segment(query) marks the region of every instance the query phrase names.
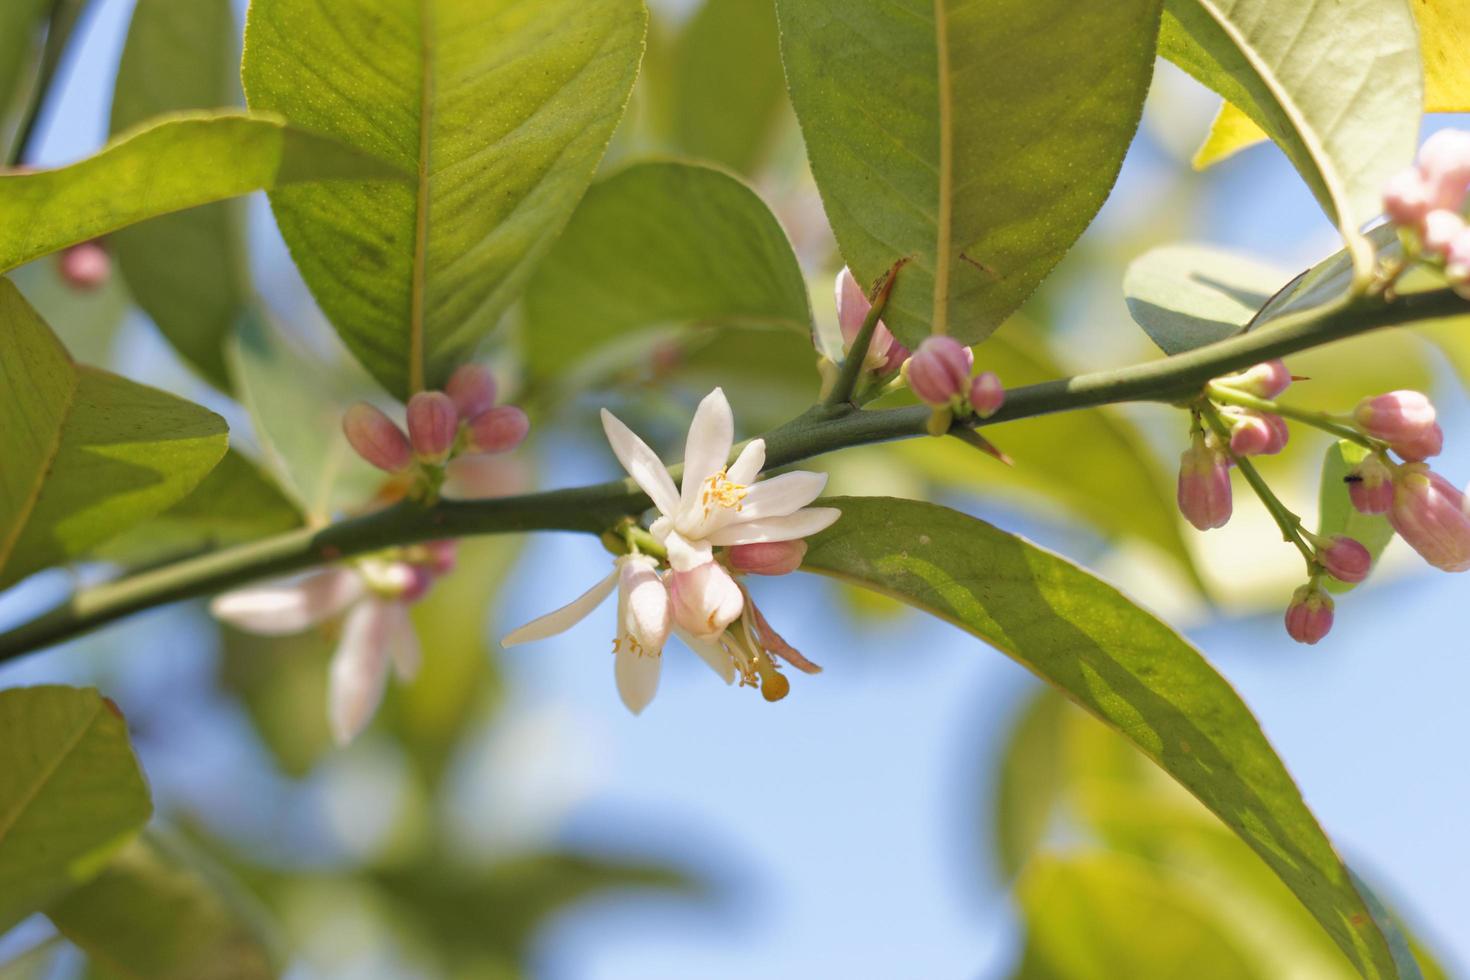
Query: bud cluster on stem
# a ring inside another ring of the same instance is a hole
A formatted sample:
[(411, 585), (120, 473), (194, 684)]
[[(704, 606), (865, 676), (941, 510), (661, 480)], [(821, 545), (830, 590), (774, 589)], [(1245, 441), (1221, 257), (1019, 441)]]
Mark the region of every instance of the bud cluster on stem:
[(1420, 149), (1416, 164), (1396, 174), (1384, 186), (1383, 201), (1385, 215), (1408, 237), (1411, 248), (1417, 247), (1425, 257), (1441, 265), (1446, 277), (1456, 289), (1470, 293), (1470, 232), (1463, 215), (1470, 179), (1470, 133), (1459, 130), (1443, 130), (1432, 135)]

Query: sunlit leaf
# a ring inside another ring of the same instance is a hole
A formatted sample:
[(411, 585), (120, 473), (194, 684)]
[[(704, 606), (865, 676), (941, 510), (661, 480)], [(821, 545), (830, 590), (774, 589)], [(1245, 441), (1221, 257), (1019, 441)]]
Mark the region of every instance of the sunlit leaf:
[[(1386, 516), (1363, 514), (1352, 505), (1346, 480), (1353, 468), (1369, 455), (1369, 451), (1357, 443), (1342, 439), (1329, 448), (1323, 460), (1319, 508), (1320, 518), (1318, 533), (1325, 537), (1345, 535), (1363, 544), (1376, 561), (1394, 535)], [(1335, 592), (1347, 592), (1355, 586), (1329, 577), (1326, 581), (1327, 588)]]
[(118, 709), (94, 690), (48, 686), (0, 691), (0, 934), (100, 871), (108, 858), (146, 822), (152, 810), (148, 790), (128, 740), (127, 725)]
[(154, 217), (280, 185), (343, 178), (371, 181), (379, 189), (402, 180), (402, 173), (377, 159), (333, 141), (286, 124), (277, 114), (256, 112), (224, 111), (211, 113), (181, 113), (162, 118), (117, 138), (92, 157), (62, 168), (31, 173), (0, 175), (0, 272), (35, 258)]
[(61, 933), (90, 957), (90, 976), (104, 980), (267, 980), (279, 975), (265, 932), (262, 913), (223, 872), (179, 838), (150, 832), (130, 843), (96, 877), (47, 910), (48, 915)]
[(1167, 245), (1145, 253), (1129, 265), (1122, 285), (1130, 314), (1162, 351), (1172, 355), (1217, 341), (1239, 332), (1290, 277), (1278, 269), (1249, 257), (1203, 245)]
[(1205, 140), (1192, 158), (1191, 165), (1197, 170), (1203, 170), (1258, 142), (1268, 140), (1269, 136), (1247, 115), (1227, 100), (1222, 102)]
[(1415, 24), (1404, 0), (1356, 0), (1326, 5), (1307, 0), (1166, 0), (1158, 51), (1239, 108), (1279, 144), (1346, 239), (1354, 238), (1358, 226), (1381, 211), (1380, 192), (1387, 177), (1413, 160), (1423, 91)]
[(908, 257), (884, 320), (911, 347), (933, 331), (973, 343), (988, 335), (1027, 298), (1091, 221), (1110, 190), (1136, 127), (1152, 73), (1159, 0), (1133, 0), (1080, 4), (1064, 0), (995, 0), (983, 4), (948, 0), (782, 0), (778, 4), (787, 77), (814, 173), (844, 257), (862, 283), (875, 283), (897, 259)]
[(936, 505), (894, 499), (847, 497), (827, 501), (844, 512), (840, 522), (811, 540), (804, 567), (884, 592), (961, 627), (1012, 656), (1120, 732), (1209, 807), (1269, 863), (1367, 977), (1395, 977), (1392, 955), (1342, 865), (1292, 780), (1240, 697), (1180, 635), (1101, 581), (1063, 559), (981, 521)]
[(416, 176), (409, 185), (387, 187), (344, 184), (278, 191), (271, 196), (278, 224), (312, 293), (358, 359), (396, 397), (441, 384), (496, 323), (559, 232), (590, 181), (630, 92), (642, 49), (646, 15), (639, 0), (547, 0), (533, 4), (504, 0), (351, 0), (326, 6), (313, 0), (257, 0), (250, 6), (243, 71), (248, 101), (392, 161)]
[[(179, 352), (220, 389), (229, 390), (223, 347), (229, 332), (250, 297), (242, 213), (236, 202), (222, 202), (147, 221), (113, 234), (108, 242), (134, 298)], [(237, 33), (230, 0), (140, 0), (135, 6), (114, 89), (110, 127), (113, 134), (124, 132), (157, 115), (178, 110), (202, 110), (234, 106), (239, 100)]]
[(171, 395), (94, 368), (75, 365), (46, 325), (7, 280), (0, 283), (0, 460), (0, 588), (41, 569), (74, 558), (173, 505), (191, 492), (219, 461), (227, 449), (226, 425), (218, 415)]
[(785, 234), (762, 200), (740, 180), (713, 168), (673, 162), (637, 163), (592, 187), (562, 236), (532, 278), (526, 292), (527, 356), (532, 371), (540, 376), (566, 367), (568, 362), (638, 331), (671, 326), (766, 326), (787, 329), (809, 338), (811, 317), (805, 282)]

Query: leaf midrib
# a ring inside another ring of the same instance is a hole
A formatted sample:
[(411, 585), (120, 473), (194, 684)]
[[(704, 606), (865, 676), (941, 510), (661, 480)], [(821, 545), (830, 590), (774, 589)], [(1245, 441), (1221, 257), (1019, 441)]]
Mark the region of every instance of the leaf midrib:
[(55, 428), (54, 438), (45, 458), (45, 465), (39, 470), (37, 477), (18, 514), (14, 525), (0, 541), (0, 581), (3, 581), (4, 572), (13, 556), (13, 551), (29, 522), (59, 455), (81, 380), (75, 364), (63, 349), (70, 372), (71, 382), (59, 422)]
[(948, 29), (947, 0), (934, 0), (935, 30), (937, 53), (937, 83), (939, 130), (938, 191), (933, 306), (931, 314), (931, 330), (936, 336), (948, 333), (949, 279), (952, 230), (953, 134), (953, 114)]
[(433, 40), (432, 0), (419, 0), (420, 30), (420, 80), (419, 147), (417, 167), (415, 238), (410, 300), (409, 396), (425, 388), (425, 325), (427, 254), (430, 203), (429, 182), (430, 137), (433, 105)]
[(92, 711), (73, 734), (69, 737), (64, 748), (45, 769), (34, 783), (11, 810), (0, 818), (0, 844), (4, 843), (6, 836), (18, 821), (20, 817), (35, 800), (66, 760), (77, 748), (98, 717), (103, 707), (99, 698)]

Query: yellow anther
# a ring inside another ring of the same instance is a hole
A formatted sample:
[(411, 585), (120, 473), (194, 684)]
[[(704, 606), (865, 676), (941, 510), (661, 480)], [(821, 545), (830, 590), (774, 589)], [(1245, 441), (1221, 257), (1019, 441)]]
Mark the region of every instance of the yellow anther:
[(728, 479), (727, 471), (723, 469), (706, 479), (701, 492), (701, 500), (704, 510), (704, 514), (707, 518), (716, 507), (739, 511), (743, 509), (743, 501), (748, 492), (748, 486), (734, 483)]

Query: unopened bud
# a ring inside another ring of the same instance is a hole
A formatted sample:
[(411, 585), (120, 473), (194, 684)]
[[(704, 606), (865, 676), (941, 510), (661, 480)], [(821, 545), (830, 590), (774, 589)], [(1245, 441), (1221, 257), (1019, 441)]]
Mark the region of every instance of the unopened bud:
[(453, 571), (457, 563), (458, 551), (458, 542), (452, 538), (425, 542), (424, 547), (427, 557), (426, 566), (436, 575), (441, 576)]
[(740, 616), (744, 608), (744, 595), (739, 586), (721, 564), (711, 561), (687, 571), (672, 571), (668, 577), (668, 586), (674, 621), (683, 629), (699, 637), (717, 637)]
[(1288, 634), (1297, 642), (1310, 645), (1315, 644), (1328, 635), (1333, 624), (1334, 612), (1334, 601), (1318, 585), (1311, 583), (1298, 588), (1294, 593), (1285, 615), (1285, 624)]
[(731, 567), (737, 571), (754, 574), (773, 576), (784, 575), (798, 570), (807, 551), (807, 544), (804, 540), (781, 541), (730, 546), (728, 556)]
[[(848, 349), (856, 338), (872, 307), (870, 302), (848, 268), (844, 267), (838, 274), (835, 284), (835, 296), (839, 326), (844, 342), (844, 350)], [(865, 362), (868, 367), (879, 374), (888, 374), (897, 369), (910, 356), (907, 348), (900, 344), (880, 318), (870, 340)]]
[(1395, 224), (1407, 227), (1417, 227), (1431, 208), (1432, 203), (1430, 189), (1415, 166), (1396, 173), (1386, 184), (1383, 193), (1384, 214)]
[(407, 406), (407, 419), (410, 442), (417, 457), (422, 461), (430, 463), (441, 463), (447, 458), (454, 444), (458, 429), (458, 417), (454, 403), (446, 393), (435, 391), (421, 391), (412, 396)]
[(907, 380), (911, 389), (920, 400), (936, 408), (950, 406), (957, 399), (965, 397), (968, 393), (970, 372), (973, 362), (973, 352), (952, 338), (945, 336), (930, 336), (923, 341), (906, 363)]
[(1005, 390), (999, 378), (994, 372), (987, 371), (981, 373), (971, 381), (969, 391), (969, 403), (979, 418), (988, 418), (996, 413), (1004, 404)]
[(1470, 514), (1466, 510), (1466, 499), (1458, 489), (1423, 463), (1407, 463), (1399, 468), (1394, 477), (1394, 495), (1388, 518), (1393, 529), (1430, 564), (1446, 571), (1457, 572), (1470, 569)]
[(1317, 557), (1325, 569), (1335, 578), (1347, 583), (1358, 583), (1366, 578), (1372, 566), (1372, 557), (1367, 548), (1354, 538), (1344, 535), (1338, 535), (1321, 543), (1317, 549)]
[(110, 277), (112, 264), (109, 255), (98, 241), (88, 241), (65, 249), (58, 259), (60, 277), (70, 288), (81, 291), (93, 291), (105, 285)]
[(1466, 228), (1464, 219), (1456, 211), (1437, 209), (1429, 212), (1423, 220), (1421, 235), (1424, 251), (1441, 256), (1447, 251), (1451, 244)]
[(1218, 384), (1265, 399), (1274, 399), (1286, 390), (1292, 382), (1292, 375), (1282, 360), (1276, 359), (1257, 364), (1243, 371), (1216, 379)]
[(1203, 437), (1197, 433), (1192, 444), (1181, 456), (1177, 493), (1177, 500), (1180, 511), (1193, 526), (1202, 531), (1224, 526), (1231, 516), (1233, 504), (1228, 461), (1224, 453), (1207, 445)]
[(522, 444), (529, 431), (529, 420), (524, 411), (517, 406), (501, 406), (482, 413), (469, 421), (469, 451), (480, 453), (496, 453), (509, 451)]
[(1231, 450), (1239, 456), (1272, 455), (1280, 452), (1288, 443), (1290, 432), (1283, 418), (1274, 414), (1245, 409), (1231, 409), (1227, 416), (1233, 424), (1230, 442)]
[(445, 387), (445, 392), (452, 401), (460, 419), (467, 421), (494, 407), (497, 392), (495, 380), (489, 369), (482, 365), (471, 363), (462, 365), (453, 372)]
[(1387, 514), (1392, 507), (1394, 492), (1391, 469), (1376, 455), (1370, 455), (1357, 465), (1347, 478), (1349, 497), (1355, 509), (1363, 514)]
[(1354, 411), (1354, 419), (1362, 430), (1369, 435), (1385, 442), (1407, 460), (1416, 461), (1438, 454), (1442, 448), (1443, 434), (1436, 422), (1436, 411), (1428, 397), (1421, 392), (1402, 390), (1363, 399)]
[(352, 448), (371, 465), (388, 472), (398, 472), (411, 464), (413, 455), (408, 438), (392, 419), (374, 406), (362, 401), (350, 407), (343, 417), (343, 432)]
[(1470, 180), (1470, 133), (1459, 130), (1447, 129), (1435, 133), (1426, 140), (1418, 153), (1418, 169), (1427, 187), (1434, 207), (1456, 211), (1463, 205)]

